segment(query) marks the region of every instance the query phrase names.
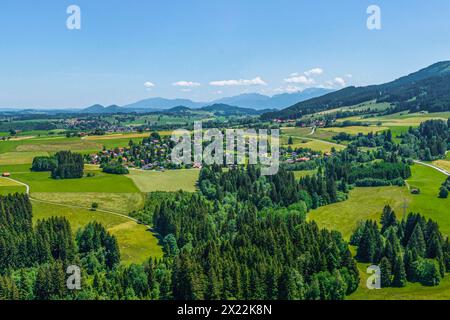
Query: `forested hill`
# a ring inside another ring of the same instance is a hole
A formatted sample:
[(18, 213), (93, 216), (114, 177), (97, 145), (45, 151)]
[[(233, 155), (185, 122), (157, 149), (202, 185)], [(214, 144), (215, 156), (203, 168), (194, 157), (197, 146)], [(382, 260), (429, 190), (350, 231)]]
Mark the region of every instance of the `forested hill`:
[(302, 115), (346, 106), (350, 106), (370, 101), (383, 102), (391, 103), (393, 106), (392, 112), (408, 110), (412, 112), (423, 111), (435, 112), (450, 111), (450, 61), (444, 61), (432, 65), (419, 71), (385, 84), (362, 87), (350, 87), (299, 103), (280, 111), (262, 114), (262, 119), (291, 119), (300, 117)]

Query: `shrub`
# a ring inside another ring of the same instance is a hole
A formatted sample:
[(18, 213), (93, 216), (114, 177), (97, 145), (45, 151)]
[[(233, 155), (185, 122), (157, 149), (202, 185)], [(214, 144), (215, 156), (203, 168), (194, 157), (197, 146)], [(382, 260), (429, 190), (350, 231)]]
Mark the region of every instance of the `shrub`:
[(103, 168), (103, 172), (111, 174), (128, 174), (129, 172), (129, 170), (124, 166), (118, 163), (112, 163), (105, 165)]
[(449, 192), (446, 187), (442, 186), (440, 189), (439, 196), (439, 198), (445, 199), (448, 198)]

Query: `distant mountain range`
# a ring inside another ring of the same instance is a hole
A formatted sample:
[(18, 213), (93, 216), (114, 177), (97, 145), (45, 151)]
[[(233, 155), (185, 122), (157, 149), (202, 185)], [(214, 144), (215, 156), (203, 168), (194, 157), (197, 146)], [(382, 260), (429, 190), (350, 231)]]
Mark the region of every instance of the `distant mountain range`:
[(407, 110), (411, 112), (425, 111), (434, 112), (450, 111), (450, 61), (443, 61), (388, 83), (361, 87), (350, 87), (307, 100), (299, 102), (283, 110), (267, 113), (262, 115), (262, 119), (292, 119), (301, 117), (302, 115), (309, 114), (321, 111), (351, 106), (367, 102), (374, 101), (381, 103), (386, 102), (392, 105), (390, 112), (398, 112)]
[(335, 90), (320, 88), (309, 88), (299, 92), (278, 94), (271, 97), (264, 95), (254, 93), (250, 94), (243, 94), (233, 97), (224, 98), (214, 101), (214, 103), (222, 103), (241, 107), (252, 108), (257, 110), (266, 109), (283, 109), (296, 103), (327, 94)]
[[(269, 109), (257, 110), (250, 108), (245, 108), (233, 106), (221, 103), (215, 104), (198, 108), (191, 108), (183, 106), (178, 106), (163, 110), (153, 111), (154, 112), (168, 114), (185, 115), (193, 113), (204, 112), (208, 112), (213, 114), (216, 116), (233, 116), (256, 115), (260, 115), (267, 112), (274, 111), (276, 109)], [(114, 105), (107, 107), (99, 105), (94, 105), (85, 109), (78, 111), (78, 113), (85, 114), (113, 114), (130, 112), (131, 110), (136, 111), (136, 110), (141, 112), (149, 110), (147, 109), (139, 109), (137, 108), (133, 109), (129, 108), (121, 107)]]
[(0, 108), (0, 112), (7, 113), (14, 113), (18, 112), (32, 114), (36, 113), (43, 114), (73, 113), (94, 114), (103, 114), (120, 113), (137, 112), (141, 113), (163, 111), (178, 107), (185, 107), (189, 109), (199, 109), (204, 107), (225, 105), (231, 107), (247, 109), (246, 114), (249, 109), (268, 112), (268, 110), (281, 109), (292, 105), (296, 103), (326, 94), (334, 90), (319, 88), (310, 88), (300, 92), (279, 94), (272, 97), (255, 93), (242, 94), (236, 96), (223, 98), (208, 102), (197, 102), (187, 99), (168, 99), (159, 97), (146, 99), (122, 106), (115, 105), (107, 106), (96, 104), (83, 109), (49, 109), (17, 108)]
[(197, 102), (187, 99), (178, 99), (152, 98), (141, 100), (137, 102), (120, 107), (116, 105), (105, 107), (97, 104), (81, 110), (78, 112), (92, 114), (131, 112), (142, 112), (163, 111), (182, 106), (191, 109), (200, 109), (203, 107), (223, 105), (232, 106), (238, 108), (261, 110), (266, 110), (280, 109), (301, 101), (316, 97), (332, 92), (332, 90), (320, 88), (310, 88), (300, 92), (279, 94), (272, 97), (255, 93), (243, 94), (236, 96), (219, 99), (211, 102)]

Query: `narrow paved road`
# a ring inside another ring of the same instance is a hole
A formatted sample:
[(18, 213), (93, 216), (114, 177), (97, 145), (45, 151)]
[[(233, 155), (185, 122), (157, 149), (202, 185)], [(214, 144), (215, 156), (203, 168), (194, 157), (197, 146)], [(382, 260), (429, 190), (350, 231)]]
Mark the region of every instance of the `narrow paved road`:
[(30, 192), (30, 188), (29, 185), (26, 184), (11, 178), (7, 177), (2, 177), (2, 178), (16, 183), (26, 187), (26, 194), (30, 195), (29, 194)]
[[(24, 186), (26, 187), (26, 193), (31, 201), (49, 204), (59, 206), (70, 208), (82, 209), (87, 210), (91, 210), (91, 208), (81, 206), (73, 205), (68, 205), (50, 201), (42, 200), (31, 197), (30, 192), (30, 186), (20, 181), (16, 180), (12, 178), (5, 177), (1, 177), (3, 178)], [(136, 219), (133, 218), (127, 215), (117, 212), (106, 210), (101, 209), (97, 209), (93, 212), (101, 212), (115, 215), (126, 219), (135, 222), (135, 223), (144, 225), (147, 229), (152, 229), (150, 226), (143, 224)]]
[(446, 170), (436, 166), (432, 164), (431, 164), (416, 160), (414, 160), (414, 164), (415, 163), (426, 166), (430, 167), (448, 176), (450, 176), (450, 172), (449, 172)]

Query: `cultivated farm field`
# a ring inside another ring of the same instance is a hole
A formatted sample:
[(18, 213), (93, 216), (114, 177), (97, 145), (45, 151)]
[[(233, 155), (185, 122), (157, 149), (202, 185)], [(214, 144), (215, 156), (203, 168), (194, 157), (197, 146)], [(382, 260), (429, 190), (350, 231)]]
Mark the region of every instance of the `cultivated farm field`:
[(196, 192), (196, 184), (200, 171), (197, 169), (190, 169), (188, 170), (176, 170), (161, 172), (137, 170), (131, 170), (129, 175), (127, 175), (136, 185), (140, 191), (145, 193), (157, 191), (177, 191), (181, 190), (189, 192)]

